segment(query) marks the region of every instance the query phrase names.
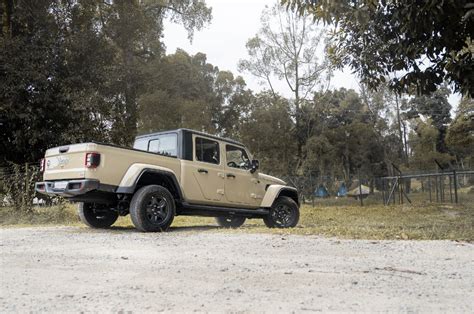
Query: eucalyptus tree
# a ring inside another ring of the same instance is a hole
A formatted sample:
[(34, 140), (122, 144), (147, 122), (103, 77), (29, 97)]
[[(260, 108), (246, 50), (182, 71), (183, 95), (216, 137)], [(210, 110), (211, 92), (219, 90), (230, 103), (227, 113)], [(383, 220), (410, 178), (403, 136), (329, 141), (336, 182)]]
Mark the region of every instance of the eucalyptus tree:
[(350, 66), (361, 78), (364, 83), (374, 88), (385, 82), (388, 74), (392, 74), (389, 86), (398, 91), (409, 91), (414, 87), (418, 94), (428, 94), (434, 91), (447, 80), (452, 83), (456, 91), (474, 97), (474, 81), (473, 52), (474, 46), (472, 32), (474, 28), (474, 4), (467, 0), (448, 0), (444, 1), (434, 0), (420, 1), (416, 0), (398, 1), (358, 0), (282, 0), (288, 9), (333, 26), (330, 38), (331, 42), (329, 52), (334, 63), (339, 66)]
[(271, 7), (266, 7), (261, 16), (261, 27), (256, 36), (248, 40), (247, 44), (248, 58), (239, 61), (239, 70), (248, 72), (261, 80), (276, 98), (278, 92), (276, 87), (277, 81), (283, 81), (293, 97), (293, 108), (292, 113), (295, 123), (294, 133), (297, 139), (297, 158), (302, 159), (302, 149), (306, 140), (302, 123), (302, 106), (305, 100), (312, 98), (313, 92), (327, 84), (330, 71), (324, 56), (324, 32), (309, 18), (287, 10), (283, 7), (277, 4)]

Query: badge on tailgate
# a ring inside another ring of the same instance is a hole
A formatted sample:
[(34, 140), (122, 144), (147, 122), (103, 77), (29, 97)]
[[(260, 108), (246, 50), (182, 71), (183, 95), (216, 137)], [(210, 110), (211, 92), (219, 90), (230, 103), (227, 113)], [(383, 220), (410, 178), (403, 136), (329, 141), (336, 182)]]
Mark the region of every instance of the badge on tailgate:
[(46, 166), (47, 164), (47, 169), (53, 169), (57, 167), (59, 167), (64, 168), (69, 162), (69, 158), (65, 156), (58, 156), (56, 157), (48, 158), (47, 161)]

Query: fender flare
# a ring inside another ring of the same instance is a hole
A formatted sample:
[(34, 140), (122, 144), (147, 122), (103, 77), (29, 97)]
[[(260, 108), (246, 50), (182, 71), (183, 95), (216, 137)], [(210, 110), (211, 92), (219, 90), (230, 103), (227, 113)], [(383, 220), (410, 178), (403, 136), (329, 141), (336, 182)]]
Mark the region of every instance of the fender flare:
[(274, 201), (281, 195), (283, 195), (287, 194), (295, 200), (298, 205), (299, 205), (298, 193), (296, 188), (288, 186), (280, 185), (270, 185), (267, 189), (263, 199), (261, 203), (261, 207), (270, 207), (272, 206)]
[(181, 187), (179, 183), (173, 170), (164, 167), (144, 164), (132, 164), (128, 169), (124, 176), (123, 176), (118, 188), (117, 187), (116, 193), (132, 194), (134, 193), (138, 183), (144, 174), (149, 173), (160, 174), (165, 176), (170, 179), (175, 187), (180, 199), (183, 200), (184, 198)]

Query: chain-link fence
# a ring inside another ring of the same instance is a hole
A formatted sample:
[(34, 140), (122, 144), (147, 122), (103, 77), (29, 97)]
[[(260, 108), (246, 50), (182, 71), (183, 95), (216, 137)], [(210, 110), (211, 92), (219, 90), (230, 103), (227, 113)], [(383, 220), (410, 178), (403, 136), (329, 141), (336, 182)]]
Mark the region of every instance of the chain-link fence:
[(445, 170), (437, 172), (420, 172), (405, 174), (400, 172), (397, 176), (373, 177), (363, 174), (359, 174), (345, 179), (331, 176), (319, 176), (312, 173), (302, 176), (288, 176), (282, 177), (288, 184), (297, 188), (303, 203), (315, 206), (347, 205), (390, 204), (415, 204), (435, 202), (444, 203), (450, 203), (473, 204), (474, 209), (474, 170)]

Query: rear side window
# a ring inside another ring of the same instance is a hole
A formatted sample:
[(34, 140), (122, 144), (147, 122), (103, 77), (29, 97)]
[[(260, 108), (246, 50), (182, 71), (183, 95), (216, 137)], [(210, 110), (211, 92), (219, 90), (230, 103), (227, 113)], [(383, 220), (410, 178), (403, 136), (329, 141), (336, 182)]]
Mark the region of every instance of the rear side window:
[(195, 137), (196, 156), (196, 160), (199, 161), (215, 164), (220, 164), (219, 142), (199, 137)]
[(134, 149), (142, 150), (167, 156), (177, 157), (177, 134), (173, 133), (160, 135), (152, 138), (139, 139), (135, 140)]
[(133, 148), (138, 150), (147, 151), (148, 147), (149, 138), (139, 138), (141, 139), (136, 139), (134, 143)]

